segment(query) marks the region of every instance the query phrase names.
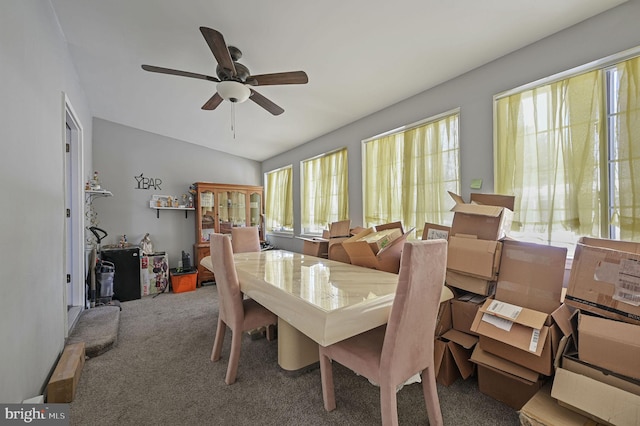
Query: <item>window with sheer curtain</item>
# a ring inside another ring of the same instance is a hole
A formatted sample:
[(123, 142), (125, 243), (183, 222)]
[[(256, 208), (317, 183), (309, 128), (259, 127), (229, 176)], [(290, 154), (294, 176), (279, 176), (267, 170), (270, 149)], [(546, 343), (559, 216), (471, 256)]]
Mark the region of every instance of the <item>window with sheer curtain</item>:
[(376, 138), (364, 142), (363, 146), (364, 226), (368, 227), (391, 222), (401, 221), (405, 230), (416, 227), (416, 233), (410, 237), (421, 237), (425, 222), (446, 225), (451, 225), (453, 202), (449, 196), (448, 191), (460, 193), (459, 164), (459, 109), (441, 115)]
[(324, 229), (328, 229), (328, 225), (332, 222), (349, 219), (348, 190), (348, 174), (347, 149), (345, 148), (310, 159), (301, 162), (301, 217), (303, 234), (321, 234)]
[(571, 254), (580, 236), (621, 239), (640, 241), (640, 169), (635, 170), (640, 164), (640, 57), (590, 69), (559, 80), (495, 98), (496, 121), (495, 192), (515, 195), (514, 221), (512, 231), (513, 236), (522, 240), (568, 247)]
[(267, 232), (272, 233), (280, 233), (293, 234), (293, 202), (292, 179), (292, 166), (288, 166), (266, 173), (265, 179), (266, 184), (265, 193), (265, 227)]

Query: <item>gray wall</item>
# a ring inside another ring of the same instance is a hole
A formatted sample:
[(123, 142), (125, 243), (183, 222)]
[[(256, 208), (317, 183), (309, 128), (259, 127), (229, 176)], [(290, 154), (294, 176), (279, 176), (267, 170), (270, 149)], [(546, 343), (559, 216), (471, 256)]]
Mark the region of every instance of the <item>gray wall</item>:
[(54, 13), (48, 1), (36, 0), (0, 1), (0, 139), (3, 150), (0, 160), (0, 192), (2, 199), (2, 212), (0, 216), (0, 269), (2, 273), (0, 307), (0, 403), (15, 403), (39, 394), (63, 347), (67, 328), (66, 319), (64, 268), (64, 162), (63, 158), (64, 110), (63, 91), (67, 94), (84, 128), (85, 144), (83, 163), (86, 169), (91, 169), (91, 116)]
[[(262, 171), (266, 172), (289, 164), (293, 164), (294, 180), (294, 205), (295, 235), (300, 234), (300, 206), (299, 161), (339, 147), (347, 147), (349, 159), (349, 196), (352, 225), (362, 225), (362, 184), (361, 141), (381, 133), (455, 108), (460, 106), (460, 152), (462, 193), (468, 199), (470, 181), (474, 178), (483, 178), (482, 192), (493, 192), (493, 96), (501, 92), (616, 53), (640, 45), (640, 26), (637, 21), (640, 16), (640, 0), (632, 0), (620, 6), (583, 22), (415, 96), (316, 139), (288, 152), (262, 162)], [(296, 238), (270, 237), (271, 241), (281, 248), (297, 251), (302, 250), (302, 242)]]
[[(199, 146), (96, 118), (93, 124), (93, 152), (94, 168), (98, 171), (102, 186), (113, 193), (113, 197), (101, 198), (94, 201), (94, 208), (99, 222), (98, 226), (110, 234), (101, 244), (116, 244), (122, 234), (126, 234), (129, 242), (137, 245), (145, 233), (149, 233), (155, 251), (167, 251), (170, 267), (176, 267), (181, 257), (182, 250), (190, 252), (193, 260), (193, 245), (195, 241), (195, 211), (188, 212), (186, 220), (184, 211), (161, 210), (157, 219), (156, 210), (148, 207), (152, 194), (179, 196), (188, 192), (190, 184), (200, 181), (236, 184), (261, 185), (260, 163)], [(161, 189), (138, 189), (138, 181), (134, 178), (142, 173), (144, 177), (155, 178), (162, 180)]]

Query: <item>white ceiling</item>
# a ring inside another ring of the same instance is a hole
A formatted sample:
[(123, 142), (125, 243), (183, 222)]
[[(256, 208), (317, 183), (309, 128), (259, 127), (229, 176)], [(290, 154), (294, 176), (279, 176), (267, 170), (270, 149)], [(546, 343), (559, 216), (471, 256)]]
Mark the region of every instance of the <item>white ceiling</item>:
[[(423, 91), (617, 5), (626, 0), (405, 0), (387, 1), (357, 0), (255, 0), (251, 1), (191, 0), (52, 0), (93, 115), (97, 117), (258, 161), (269, 158)], [(235, 105), (235, 138), (232, 129), (231, 103), (224, 101), (215, 111), (205, 111), (200, 108), (216, 91), (215, 82), (142, 71), (141, 64), (147, 64), (215, 76), (216, 61), (199, 30), (200, 25), (213, 28), (222, 33), (227, 43), (241, 49), (244, 55), (239, 61), (256, 74), (303, 70), (309, 75), (309, 84), (255, 87), (257, 91), (283, 108), (285, 113), (275, 117), (251, 101)]]

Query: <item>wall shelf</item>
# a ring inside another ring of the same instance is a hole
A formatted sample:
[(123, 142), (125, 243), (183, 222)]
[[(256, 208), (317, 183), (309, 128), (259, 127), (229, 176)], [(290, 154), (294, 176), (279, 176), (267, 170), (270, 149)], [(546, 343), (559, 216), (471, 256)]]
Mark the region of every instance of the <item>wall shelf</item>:
[(159, 218), (159, 211), (162, 210), (178, 210), (185, 211), (185, 218), (188, 218), (188, 211), (194, 211), (195, 209), (196, 208), (180, 207), (150, 207), (156, 210), (157, 214), (157, 218)]
[(188, 211), (192, 211), (196, 209), (193, 207), (188, 207), (185, 205), (177, 205), (173, 202), (178, 198), (167, 195), (152, 195), (151, 199), (149, 202), (149, 207), (156, 210), (156, 215), (158, 219), (160, 210), (180, 210), (185, 211), (185, 218), (189, 217), (188, 216)]
[(102, 197), (109, 197), (114, 195), (109, 191), (107, 190), (85, 190), (85, 199), (86, 203), (90, 204), (92, 203), (94, 199)]

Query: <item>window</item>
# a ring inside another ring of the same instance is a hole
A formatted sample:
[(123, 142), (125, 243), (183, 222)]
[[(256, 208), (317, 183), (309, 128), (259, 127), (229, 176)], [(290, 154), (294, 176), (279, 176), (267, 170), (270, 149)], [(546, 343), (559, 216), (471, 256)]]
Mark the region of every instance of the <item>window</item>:
[(455, 110), (364, 142), (363, 150), (364, 226), (373, 226), (390, 222), (401, 221), (405, 229), (416, 228), (416, 236), (421, 237), (425, 222), (447, 225), (451, 223), (453, 202), (446, 191), (460, 193), (459, 170), (459, 110)]
[(302, 234), (321, 234), (324, 229), (328, 229), (328, 225), (332, 222), (349, 219), (348, 200), (348, 177), (347, 148), (310, 159), (301, 162), (301, 210)]
[(580, 236), (625, 239), (640, 242), (640, 170), (633, 169), (640, 166), (640, 57), (581, 70), (561, 79), (499, 96), (495, 98), (496, 132), (495, 190), (499, 193), (512, 194), (516, 196), (513, 236), (522, 240), (568, 247), (571, 254)]
[(292, 185), (292, 165), (266, 173), (265, 213), (265, 223), (266, 231), (270, 233), (282, 233), (293, 234), (293, 208)]

